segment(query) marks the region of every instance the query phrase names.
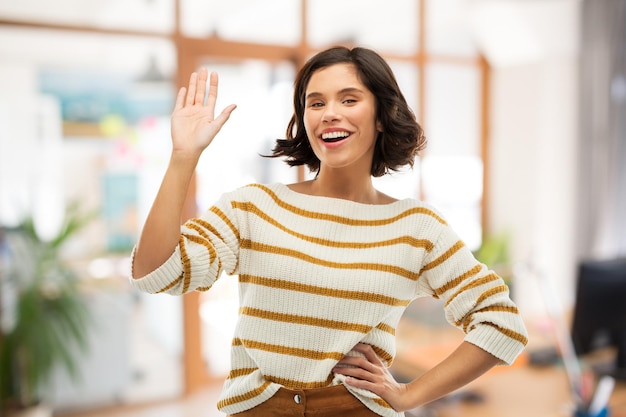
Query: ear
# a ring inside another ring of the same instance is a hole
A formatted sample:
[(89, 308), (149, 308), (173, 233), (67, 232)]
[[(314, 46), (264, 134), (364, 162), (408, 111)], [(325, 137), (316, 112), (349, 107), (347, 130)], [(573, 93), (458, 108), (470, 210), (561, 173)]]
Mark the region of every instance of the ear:
[(383, 132), (382, 123), (379, 121), (377, 121), (376, 124), (376, 130), (381, 133)]

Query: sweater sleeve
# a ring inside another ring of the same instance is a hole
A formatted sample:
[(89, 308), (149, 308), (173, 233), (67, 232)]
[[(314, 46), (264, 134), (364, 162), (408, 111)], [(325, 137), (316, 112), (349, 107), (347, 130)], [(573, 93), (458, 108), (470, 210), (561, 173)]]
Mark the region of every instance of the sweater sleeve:
[(226, 194), (200, 217), (189, 219), (181, 228), (179, 243), (170, 257), (159, 267), (145, 276), (130, 280), (132, 285), (142, 291), (149, 293), (165, 293), (173, 295), (178, 295), (193, 291), (207, 291), (219, 277), (223, 271), (229, 274), (236, 273), (238, 263), (239, 247), (239, 237), (238, 222), (231, 204), (230, 194)]
[(450, 323), (464, 331), (466, 335), (465, 340), (496, 356), (504, 363), (511, 364), (522, 351), (528, 342), (526, 329), (518, 309), (510, 297), (509, 289), (502, 278), (482, 264), (478, 262), (470, 251), (449, 225), (444, 225), (422, 268), (420, 279), (425, 279), (434, 297), (443, 299), (446, 319)]

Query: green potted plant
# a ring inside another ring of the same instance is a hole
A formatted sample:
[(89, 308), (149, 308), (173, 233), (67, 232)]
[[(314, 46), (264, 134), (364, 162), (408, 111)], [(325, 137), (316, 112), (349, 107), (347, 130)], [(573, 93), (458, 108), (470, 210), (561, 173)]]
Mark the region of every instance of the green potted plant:
[(477, 260), (486, 265), (503, 278), (507, 285), (511, 288), (512, 284), (513, 272), (510, 257), (510, 233), (503, 232), (498, 234), (484, 235), (481, 246), (473, 253)]
[(41, 415), (42, 390), (56, 367), (63, 369), (73, 376), (77, 377), (77, 361), (76, 352), (86, 352), (88, 329), (90, 319), (85, 297), (81, 296), (78, 277), (62, 256), (62, 249), (65, 243), (89, 222), (93, 216), (80, 214), (77, 205), (71, 205), (68, 210), (64, 222), (57, 235), (52, 240), (43, 240), (38, 236), (32, 218), (28, 218), (17, 227), (0, 229), (0, 284), (5, 294), (0, 301), (1, 322), (0, 335), (0, 409), (3, 415)]

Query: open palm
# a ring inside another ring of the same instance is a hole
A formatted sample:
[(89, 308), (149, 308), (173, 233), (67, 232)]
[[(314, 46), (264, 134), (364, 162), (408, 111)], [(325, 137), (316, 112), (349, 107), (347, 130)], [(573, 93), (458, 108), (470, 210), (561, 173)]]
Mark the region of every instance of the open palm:
[[(173, 152), (178, 154), (199, 157), (203, 150), (209, 145), (225, 123), (236, 106), (232, 104), (228, 106), (215, 118), (215, 107), (218, 90), (218, 76), (215, 72), (209, 75), (207, 69), (203, 68), (199, 72), (191, 74), (188, 88), (181, 88), (177, 96), (174, 110), (171, 119), (171, 127)], [(208, 80), (209, 88), (207, 97), (205, 102), (205, 97)]]

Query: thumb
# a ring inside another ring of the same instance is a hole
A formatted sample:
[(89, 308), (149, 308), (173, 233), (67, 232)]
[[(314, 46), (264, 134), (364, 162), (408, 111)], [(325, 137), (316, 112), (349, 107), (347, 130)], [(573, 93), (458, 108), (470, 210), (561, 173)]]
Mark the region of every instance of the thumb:
[(234, 104), (232, 104), (223, 109), (222, 112), (214, 119), (214, 123), (216, 123), (220, 129), (223, 125), (224, 125), (229, 118), (232, 113), (237, 106)]

